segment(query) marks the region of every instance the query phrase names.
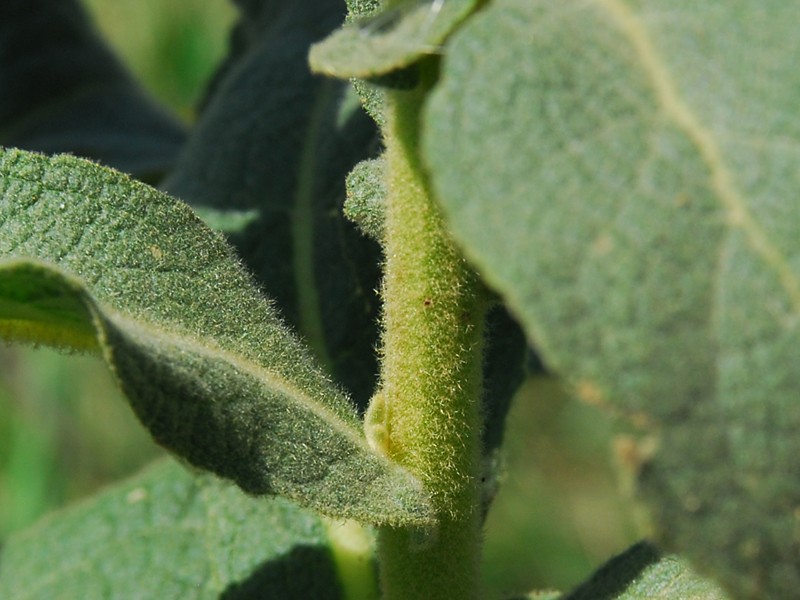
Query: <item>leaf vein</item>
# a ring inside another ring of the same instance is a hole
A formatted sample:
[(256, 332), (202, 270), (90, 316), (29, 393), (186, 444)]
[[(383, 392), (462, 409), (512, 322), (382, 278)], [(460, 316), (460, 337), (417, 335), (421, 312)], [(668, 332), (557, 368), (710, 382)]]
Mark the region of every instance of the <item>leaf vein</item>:
[[(116, 312), (112, 322), (123, 331), (138, 332), (145, 339), (154, 342), (183, 348), (198, 355), (218, 361), (223, 361), (238, 371), (248, 375), (266, 387), (278, 391), (283, 397), (290, 397), (312, 413), (326, 421), (338, 432), (347, 437), (357, 445), (374, 454), (356, 426), (357, 420), (354, 414), (353, 423), (347, 423), (340, 413), (326, 406), (323, 402), (317, 401), (277, 373), (268, 369), (265, 365), (258, 364), (244, 356), (237, 355), (219, 346), (210, 340), (192, 337), (183, 332), (172, 330), (167, 331), (140, 320), (134, 321)], [(105, 314), (109, 315), (110, 311), (104, 309)]]
[(693, 111), (681, 96), (667, 66), (652, 43), (646, 27), (623, 0), (598, 0), (599, 4), (609, 12), (634, 48), (644, 70), (649, 76), (662, 110), (687, 136), (694, 144), (710, 170), (710, 179), (712, 188), (728, 214), (728, 224), (743, 231), (752, 249), (760, 256), (764, 263), (775, 271), (796, 312), (800, 313), (800, 282), (786, 258), (772, 241), (749, 209), (744, 198), (734, 182), (732, 174), (726, 165), (720, 149), (711, 132), (703, 126)]

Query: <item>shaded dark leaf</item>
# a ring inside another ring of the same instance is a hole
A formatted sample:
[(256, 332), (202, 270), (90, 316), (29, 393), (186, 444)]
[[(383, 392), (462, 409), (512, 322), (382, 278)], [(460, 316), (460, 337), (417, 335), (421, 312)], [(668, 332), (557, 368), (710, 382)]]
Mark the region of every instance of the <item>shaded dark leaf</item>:
[[(312, 76), (307, 66), (308, 46), (337, 25), (344, 9), (337, 1), (291, 3), (279, 11), (267, 5), (247, 3), (248, 11), (239, 27), (241, 46), (235, 59), (227, 65), (173, 174), (164, 185), (170, 192), (201, 208), (257, 211), (259, 217), (242, 230), (228, 234), (256, 275), (278, 302), (287, 320), (297, 329), (334, 376), (350, 390), (362, 411), (373, 391), (377, 372), (374, 348), (377, 342), (378, 300), (375, 292), (379, 279), (380, 250), (378, 244), (364, 237), (343, 217), (344, 179), (352, 167), (377, 149), (376, 131), (346, 84)], [(248, 22), (247, 14), (263, 20)]]
[(483, 401), (485, 416), (483, 439), (484, 453), (489, 454), (501, 448), (505, 426), (505, 418), (509, 410), (514, 395), (523, 381), (526, 374), (525, 362), (527, 347), (525, 336), (521, 328), (502, 305), (495, 305), (487, 315), (484, 361), (484, 384)]
[(171, 167), (184, 139), (184, 129), (142, 90), (99, 37), (77, 0), (5, 0), (0, 7), (0, 144), (49, 153), (68, 152), (96, 160), (149, 181), (157, 180)]

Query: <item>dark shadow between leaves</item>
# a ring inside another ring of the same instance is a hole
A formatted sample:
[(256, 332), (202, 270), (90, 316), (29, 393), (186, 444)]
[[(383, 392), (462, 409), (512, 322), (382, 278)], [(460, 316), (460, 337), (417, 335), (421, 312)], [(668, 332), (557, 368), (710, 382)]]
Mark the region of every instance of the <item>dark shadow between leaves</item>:
[(396, 90), (409, 90), (414, 88), (419, 84), (420, 80), (419, 65), (415, 64), (381, 75), (375, 76), (365, 81), (378, 87)]
[(220, 596), (220, 600), (306, 600), (312, 598), (319, 600), (340, 600), (342, 596), (336, 570), (331, 556), (326, 548), (317, 546), (297, 545), (287, 554), (279, 558), (260, 565), (244, 580), (230, 584)]

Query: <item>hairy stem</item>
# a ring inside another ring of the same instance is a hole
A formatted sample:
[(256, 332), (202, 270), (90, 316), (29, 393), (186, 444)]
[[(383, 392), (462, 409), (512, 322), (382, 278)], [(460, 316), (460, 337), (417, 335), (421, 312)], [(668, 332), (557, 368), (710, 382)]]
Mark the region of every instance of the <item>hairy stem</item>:
[(479, 594), (480, 523), (479, 510), (481, 347), (485, 299), (476, 277), (453, 244), (429, 192), (418, 154), (419, 113), (428, 86), (422, 85), (412, 92), (392, 92), (386, 144), (388, 189), (386, 227), (386, 273), (384, 285), (384, 325), (382, 382), (380, 391), (381, 415), (384, 422), (384, 451), (422, 479), (430, 493), (440, 521), (435, 531), (383, 528), (379, 533), (381, 580), (385, 600), (477, 598)]

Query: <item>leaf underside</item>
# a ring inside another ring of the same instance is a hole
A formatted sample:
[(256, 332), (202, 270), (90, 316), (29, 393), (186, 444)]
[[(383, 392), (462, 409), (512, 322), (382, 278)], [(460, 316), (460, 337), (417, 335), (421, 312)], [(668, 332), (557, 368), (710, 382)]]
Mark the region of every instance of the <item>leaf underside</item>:
[(141, 421), (146, 425), (158, 442), (198, 466), (232, 479), (253, 494), (281, 493), (330, 515), (384, 523), (423, 523), (429, 520), (428, 498), (409, 474), (369, 450), (357, 417), (347, 398), (329, 381), (259, 293), (220, 236), (205, 227), (186, 205), (112, 170), (68, 156), (50, 158), (15, 150), (0, 152), (0, 258), (0, 333), (3, 337), (101, 351)]
[(796, 4), (702, 3), (669, 8), (657, 2), (496, 0), (450, 39), (440, 85), (427, 108), (423, 145), (435, 189), (455, 235), (488, 282), (504, 295), (549, 367), (572, 382), (579, 397), (624, 411), (645, 427), (657, 451), (643, 454), (639, 485), (651, 510), (661, 544), (687, 555), (739, 598), (787, 598), (800, 589), (800, 538), (795, 533), (800, 494), (797, 393), (800, 388), (800, 281), (797, 238), (799, 172), (796, 167), (798, 75), (794, 59), (800, 49), (794, 26), (800, 15)]
[(141, 474), (63, 512), (51, 514), (35, 526), (10, 538), (3, 548), (0, 563), (0, 597), (27, 600), (59, 598), (89, 600), (113, 598), (158, 598), (252, 600), (268, 597), (295, 600), (314, 598), (337, 600), (343, 596), (330, 551), (330, 541), (320, 517), (280, 498), (253, 498), (211, 475), (194, 476), (172, 460), (161, 460)]

